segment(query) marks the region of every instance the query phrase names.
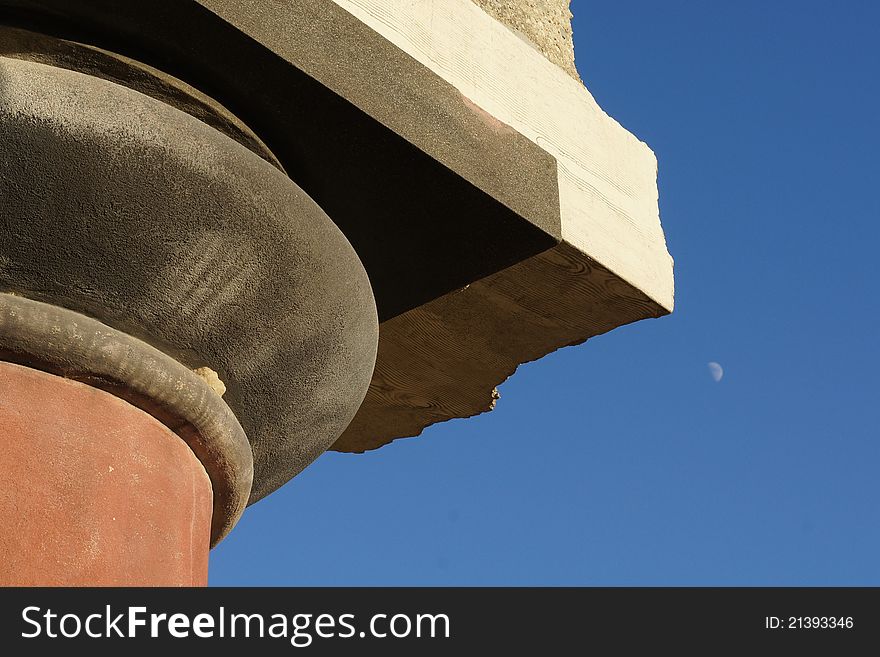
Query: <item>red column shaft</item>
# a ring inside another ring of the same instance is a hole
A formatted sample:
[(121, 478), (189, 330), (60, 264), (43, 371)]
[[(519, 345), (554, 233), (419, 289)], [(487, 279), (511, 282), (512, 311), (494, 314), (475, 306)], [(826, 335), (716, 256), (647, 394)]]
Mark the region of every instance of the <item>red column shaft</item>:
[(212, 485), (202, 465), (182, 439), (147, 413), (108, 393), (87, 385), (10, 363), (0, 362), (0, 585), (190, 586), (206, 584), (212, 508)]

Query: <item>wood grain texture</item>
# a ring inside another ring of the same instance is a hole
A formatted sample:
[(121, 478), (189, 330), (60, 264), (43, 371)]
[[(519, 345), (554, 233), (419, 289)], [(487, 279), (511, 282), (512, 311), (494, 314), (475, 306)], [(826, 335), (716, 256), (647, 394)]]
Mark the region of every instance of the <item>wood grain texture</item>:
[(497, 398), (496, 387), (514, 373), (520, 364), (534, 360), (564, 346), (573, 345), (627, 323), (668, 314), (666, 309), (570, 245), (562, 244), (381, 324), (377, 367), (365, 399), (355, 418), (332, 448), (340, 452), (362, 452), (383, 446), (395, 439), (419, 435), (426, 426), (449, 419), (469, 417), (492, 409)]

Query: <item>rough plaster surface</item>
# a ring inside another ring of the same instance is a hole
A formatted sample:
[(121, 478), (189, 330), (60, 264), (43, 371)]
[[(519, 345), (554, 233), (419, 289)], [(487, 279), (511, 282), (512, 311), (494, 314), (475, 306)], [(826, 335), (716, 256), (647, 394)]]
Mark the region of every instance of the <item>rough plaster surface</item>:
[(4, 199), (0, 220), (0, 289), (81, 312), (153, 345), (193, 369), (210, 366), (228, 386), (223, 399), (236, 414), (254, 450), (253, 502), (281, 486), (325, 451), (345, 429), (364, 397), (375, 362), (378, 322), (369, 280), (353, 248), (325, 213), (290, 179), (248, 149), (186, 113), (124, 87), (79, 73), (15, 59), (0, 58), (0, 198)]
[(147, 65), (127, 57), (95, 47), (26, 30), (0, 25), (0, 56), (12, 57), (77, 71), (123, 85), (157, 99), (194, 116), (242, 144), (275, 166), (282, 168), (275, 157), (255, 134), (233, 114), (213, 99), (178, 79)]
[(581, 80), (575, 66), (570, 5), (571, 0), (471, 0), (489, 14), (526, 38), (540, 50), (545, 57), (562, 68), (576, 80)]
[(212, 505), (211, 483), (199, 460), (179, 437), (151, 416), (108, 393), (82, 383), (0, 361), (0, 470), (3, 479), (0, 488), (0, 586), (206, 586)]

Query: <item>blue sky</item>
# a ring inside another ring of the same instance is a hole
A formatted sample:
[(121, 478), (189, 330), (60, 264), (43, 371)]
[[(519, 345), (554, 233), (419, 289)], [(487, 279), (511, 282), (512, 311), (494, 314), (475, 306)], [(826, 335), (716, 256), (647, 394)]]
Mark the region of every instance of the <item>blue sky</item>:
[[(214, 585), (880, 585), (880, 431), (878, 245), (880, 241), (880, 44), (880, 3), (864, 2), (573, 1), (577, 67), (602, 108), (651, 146), (658, 155), (661, 217), (676, 265), (676, 310), (672, 316), (628, 326), (524, 366), (503, 387), (495, 412), (431, 427), (424, 434), (364, 455), (326, 454), (286, 487), (248, 510), (238, 527), (212, 554), (210, 581)], [(706, 366), (712, 360), (724, 366), (724, 377), (715, 383)]]

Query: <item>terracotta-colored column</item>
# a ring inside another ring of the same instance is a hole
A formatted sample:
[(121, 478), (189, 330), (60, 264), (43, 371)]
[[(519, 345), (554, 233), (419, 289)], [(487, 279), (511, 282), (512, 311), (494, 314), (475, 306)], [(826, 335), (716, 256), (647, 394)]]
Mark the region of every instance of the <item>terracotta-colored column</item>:
[(0, 362), (0, 581), (0, 585), (206, 585), (212, 517), (212, 484), (203, 466), (183, 440), (155, 418), (114, 395), (85, 384), (15, 364)]
[(221, 397), (223, 390), (217, 374), (207, 368), (190, 369), (149, 344), (84, 315), (60, 307), (10, 294), (0, 294), (0, 585), (206, 585), (208, 553), (236, 524), (249, 500), (253, 475), (252, 450), (238, 421)]

